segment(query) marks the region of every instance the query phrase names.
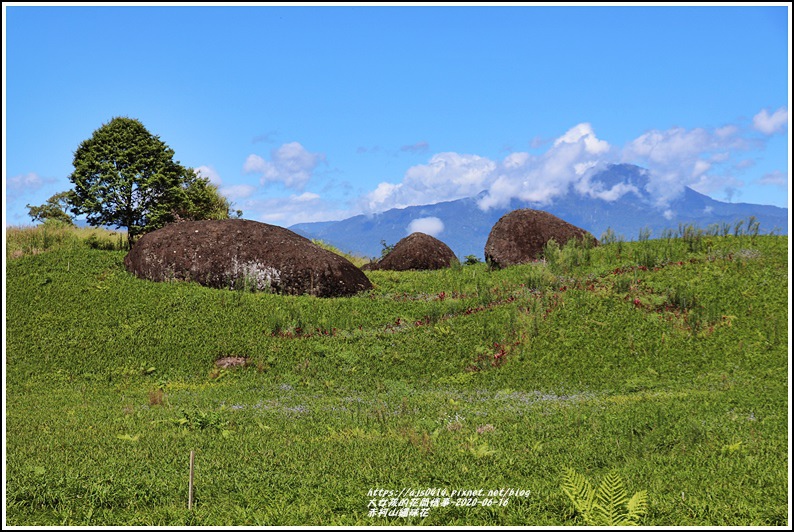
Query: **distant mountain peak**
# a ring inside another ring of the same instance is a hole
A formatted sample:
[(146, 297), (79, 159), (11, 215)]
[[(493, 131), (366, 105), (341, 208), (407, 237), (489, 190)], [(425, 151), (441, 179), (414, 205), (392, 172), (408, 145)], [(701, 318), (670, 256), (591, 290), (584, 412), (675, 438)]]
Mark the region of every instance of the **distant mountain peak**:
[(693, 224), (705, 230), (710, 224), (733, 223), (754, 216), (760, 223), (761, 233), (788, 234), (788, 209), (770, 206), (719, 202), (685, 186), (681, 195), (659, 205), (649, 189), (650, 171), (632, 164), (612, 164), (590, 175), (588, 179), (572, 186), (568, 193), (544, 204), (513, 199), (505, 206), (482, 210), (479, 201), (488, 195), (486, 190), (472, 197), (426, 205), (391, 209), (377, 214), (360, 215), (340, 221), (297, 224), (289, 228), (309, 238), (318, 238), (344, 251), (369, 257), (380, 257), (383, 242), (393, 244), (408, 235), (411, 222), (419, 218), (435, 217), (443, 223), (443, 230), (436, 237), (449, 246), (459, 258), (473, 255), (483, 258), (484, 246), (491, 229), (498, 219), (508, 212), (521, 208), (543, 210), (588, 231), (598, 239), (608, 229), (628, 240), (636, 239), (640, 232), (649, 229), (653, 238), (658, 237), (667, 229), (677, 229), (680, 224)]

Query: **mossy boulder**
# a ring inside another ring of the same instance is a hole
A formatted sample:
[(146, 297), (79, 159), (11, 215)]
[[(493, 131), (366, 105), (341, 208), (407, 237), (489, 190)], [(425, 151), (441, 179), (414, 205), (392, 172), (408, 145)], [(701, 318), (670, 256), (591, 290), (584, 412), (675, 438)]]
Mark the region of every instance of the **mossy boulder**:
[(229, 219), (179, 222), (171, 224), (142, 236), (134, 245), (124, 260), (127, 270), (139, 277), (155, 281), (179, 280), (192, 281), (212, 288), (233, 288), (244, 287), (290, 295), (308, 294), (320, 297), (349, 296), (372, 288), (370, 281), (362, 271), (343, 257), (323, 249), (309, 240), (285, 228), (249, 220)]

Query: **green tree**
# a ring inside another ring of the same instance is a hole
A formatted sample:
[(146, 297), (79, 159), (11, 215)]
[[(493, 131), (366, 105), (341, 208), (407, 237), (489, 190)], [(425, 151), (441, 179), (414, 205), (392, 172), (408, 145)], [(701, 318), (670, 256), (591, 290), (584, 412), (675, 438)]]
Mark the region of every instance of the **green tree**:
[(216, 186), (206, 178), (196, 173), (187, 179), (184, 185), (184, 199), (179, 207), (173, 211), (177, 220), (223, 219), (242, 216), (242, 211), (233, 211), (230, 201), (221, 194)]
[[(203, 219), (216, 217), (228, 217), (228, 202), (206, 178), (198, 176), (193, 169), (184, 167), (173, 159), (174, 151), (156, 136), (149, 132), (139, 120), (123, 117), (116, 117), (96, 130), (91, 137), (80, 144), (73, 158), (74, 172), (68, 177), (74, 185), (74, 195), (72, 199), (72, 212), (77, 215), (86, 214), (87, 221), (91, 226), (111, 225), (127, 228), (129, 247), (140, 235), (181, 219)], [(221, 213), (224, 201), (226, 205), (225, 216)]]
[(37, 206), (25, 205), (29, 210), (29, 214), (34, 222), (39, 221), (44, 222), (48, 220), (56, 220), (72, 226), (74, 225), (72, 217), (67, 212), (72, 204), (74, 194), (73, 191), (65, 191), (56, 194), (50, 197), (45, 204)]

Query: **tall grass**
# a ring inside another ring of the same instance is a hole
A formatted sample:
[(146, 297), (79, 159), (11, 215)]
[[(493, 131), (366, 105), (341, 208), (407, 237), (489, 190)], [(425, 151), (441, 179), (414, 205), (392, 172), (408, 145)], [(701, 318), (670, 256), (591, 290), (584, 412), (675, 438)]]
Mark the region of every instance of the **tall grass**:
[(312, 239), (312, 242), (324, 249), (332, 252), (345, 258), (357, 267), (360, 267), (370, 262), (369, 258), (358, 255), (343, 252), (336, 247), (321, 240), (317, 239)]
[(14, 226), (6, 228), (6, 260), (23, 257), (57, 249), (89, 248), (107, 250), (126, 250), (125, 231), (115, 231), (99, 228), (80, 228), (56, 221), (50, 220), (35, 226)]

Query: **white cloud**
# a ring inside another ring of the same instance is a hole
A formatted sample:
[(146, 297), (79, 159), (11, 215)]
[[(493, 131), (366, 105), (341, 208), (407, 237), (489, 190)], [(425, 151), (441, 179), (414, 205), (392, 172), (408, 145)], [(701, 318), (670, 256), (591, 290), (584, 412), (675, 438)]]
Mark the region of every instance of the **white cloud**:
[(580, 194), (589, 196), (609, 202), (613, 202), (620, 198), (626, 194), (631, 193), (641, 196), (641, 191), (635, 186), (624, 182), (618, 183), (608, 189), (604, 189), (601, 183), (592, 184), (587, 180), (583, 180), (574, 187)]
[(504, 168), (510, 170), (522, 167), (522, 166), (526, 165), (530, 157), (530, 154), (523, 152), (515, 152), (510, 154), (503, 160), (502, 164)]
[(730, 175), (725, 174), (703, 174), (696, 179), (689, 182), (687, 186), (698, 192), (708, 195), (720, 191), (724, 191), (728, 188), (736, 189), (744, 186), (744, 182)]
[(787, 188), (789, 182), (787, 174), (783, 172), (779, 171), (773, 171), (762, 176), (758, 181), (759, 184), (777, 186)]
[[(757, 137), (747, 128), (729, 124), (721, 127), (688, 129), (676, 127), (665, 130), (649, 130), (621, 148), (614, 148), (606, 141), (598, 138), (590, 124), (582, 123), (571, 128), (552, 142), (546, 143), (548, 150), (538, 155), (522, 152), (512, 152), (499, 161), (471, 154), (448, 152), (433, 155), (427, 163), (409, 168), (400, 182), (382, 182), (375, 189), (359, 198), (358, 207), (368, 213), (470, 197), (485, 191), (478, 203), (482, 210), (509, 205), (512, 199), (543, 206), (573, 190), (579, 194), (613, 202), (629, 193), (644, 197), (649, 194), (660, 209), (668, 209), (670, 201), (678, 197), (687, 186), (706, 195), (718, 192), (736, 194), (745, 183), (736, 177), (753, 163), (752, 159), (741, 159), (742, 153), (763, 148), (766, 141)], [(634, 164), (647, 169), (647, 184), (645, 190), (639, 190), (638, 185), (624, 182), (606, 184), (590, 179), (609, 164), (619, 162)], [(780, 113), (776, 113), (766, 120), (777, 123), (780, 127)], [(770, 176), (765, 182), (776, 183), (780, 177)]]
[(256, 154), (249, 155), (244, 164), (243, 170), (247, 173), (255, 173), (260, 174), (260, 183), (264, 185), (272, 183), (281, 183), (287, 188), (302, 190), (311, 178), (314, 171), (325, 158), (323, 154), (308, 152), (299, 142), (292, 142), (283, 145), (271, 151), (271, 160), (268, 161)]
[[(360, 202), (362, 207), (365, 212), (378, 212), (387, 210), (395, 206), (395, 202), (394, 197), (398, 195), (403, 184), (393, 184), (386, 182), (382, 182), (371, 192), (365, 195)], [(405, 205), (397, 205), (401, 207)]]
[(264, 172), (267, 168), (268, 162), (264, 160), (261, 156), (254, 154), (250, 154), (247, 158), (244, 164), (243, 169), (246, 173), (251, 173)]
[(54, 179), (46, 179), (31, 171), (30, 173), (17, 175), (7, 179), (7, 191), (10, 193), (20, 194), (21, 193), (34, 191), (54, 182)]
[(767, 135), (770, 135), (782, 129), (787, 126), (788, 118), (788, 112), (786, 107), (780, 107), (771, 116), (765, 108), (753, 117), (753, 125), (755, 129)]
[(233, 185), (222, 187), (218, 190), (222, 195), (230, 200), (238, 200), (247, 198), (251, 196), (256, 192), (256, 188), (254, 186), (243, 184), (239, 184), (237, 185)]
[(692, 177), (699, 177), (711, 168), (711, 163), (701, 159), (695, 160), (694, 166), (692, 172)]
[(732, 165), (737, 169), (742, 170), (744, 170), (752, 167), (757, 163), (752, 159), (744, 159)]
[(489, 188), (486, 196), (479, 201), (479, 207), (485, 210), (506, 205), (512, 199), (516, 198), (524, 201), (545, 204), (557, 197), (567, 193), (572, 184), (585, 183), (584, 187), (579, 189), (580, 193), (587, 192), (586, 180), (599, 166), (603, 161), (610, 159), (610, 147), (608, 143), (597, 138), (590, 124), (584, 123), (575, 126), (554, 141), (552, 147), (543, 154), (537, 157), (524, 153), (515, 153), (507, 156), (497, 170), (497, 176)]
[(728, 125), (711, 131), (703, 128), (687, 129), (677, 127), (662, 131), (658, 130), (651, 130), (626, 145), (622, 151), (621, 161), (640, 165), (650, 170), (649, 177), (648, 192), (654, 197), (658, 205), (663, 206), (683, 192), (684, 187), (688, 186), (703, 193), (707, 193), (728, 186), (740, 186), (742, 182), (729, 175), (724, 175), (714, 166), (727, 161), (726, 153), (747, 149), (749, 142), (741, 136), (738, 127)]
[(740, 131), (736, 125), (725, 125), (727, 126), (720, 127), (715, 129), (714, 133), (717, 137), (722, 138), (729, 138), (737, 134)]
[(590, 124), (588, 123), (581, 123), (572, 128), (562, 136), (555, 140), (554, 145), (556, 147), (564, 143), (571, 144), (575, 144), (580, 141), (584, 141), (585, 149), (589, 154), (598, 154), (603, 153), (609, 150), (609, 144), (605, 141), (600, 140), (596, 137)]
[[(607, 142), (597, 138), (590, 124), (584, 123), (573, 127), (555, 141), (545, 154), (536, 157), (524, 152), (509, 153), (500, 163), (477, 155), (448, 152), (436, 154), (425, 164), (413, 166), (406, 171), (400, 183), (381, 182), (374, 190), (360, 197), (359, 207), (366, 212), (381, 212), (389, 209), (440, 202), (475, 196), (484, 191), (487, 195), (479, 201), (480, 208), (487, 209), (504, 205), (514, 198), (543, 204), (567, 192), (572, 184), (585, 179), (599, 168), (600, 163), (610, 157), (611, 147)], [(631, 190), (618, 187), (609, 191), (600, 190), (594, 193), (615, 197)]]
[(301, 194), (293, 194), (286, 197), (273, 197), (261, 199), (250, 199), (242, 203), (240, 207), (243, 211), (246, 218), (284, 227), (288, 227), (294, 224), (345, 219), (359, 213), (348, 210), (338, 208), (334, 202), (327, 201), (315, 193), (306, 192)]
[(217, 171), (213, 167), (209, 166), (200, 166), (193, 171), (198, 175), (202, 177), (208, 178), (211, 183), (217, 186), (222, 185), (222, 180)]
[(707, 131), (701, 128), (687, 131), (683, 128), (672, 128), (666, 131), (652, 130), (642, 135), (630, 143), (626, 151), (632, 155), (644, 158), (652, 163), (661, 164), (666, 164), (672, 161), (676, 161), (694, 159), (701, 153), (710, 146), (710, 140)]
[(396, 184), (385, 182), (379, 184), (375, 190), (363, 196), (359, 205), (367, 212), (378, 212), (390, 209), (453, 200), (476, 195), (487, 188), (497, 164), (487, 158), (450, 152), (435, 154), (427, 164), (413, 166), (407, 170), (401, 183)]
[(420, 232), (435, 237), (439, 235), (444, 229), (444, 225), (443, 221), (436, 217), (426, 217), (422, 218), (418, 218), (411, 221), (407, 228), (407, 233), (410, 234), (416, 232)]
[(292, 196), (293, 199), (298, 202), (312, 202), (321, 198), (319, 194), (309, 192), (305, 192), (297, 196)]
[(45, 178), (34, 172), (20, 174), (4, 179), (3, 207), (4, 219), (7, 225), (10, 222), (18, 223), (29, 222), (28, 210), (25, 204), (38, 205), (44, 204), (46, 200), (53, 194), (67, 189), (72, 184), (68, 182), (61, 188), (53, 190), (53, 186), (61, 180), (50, 178)]

